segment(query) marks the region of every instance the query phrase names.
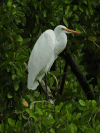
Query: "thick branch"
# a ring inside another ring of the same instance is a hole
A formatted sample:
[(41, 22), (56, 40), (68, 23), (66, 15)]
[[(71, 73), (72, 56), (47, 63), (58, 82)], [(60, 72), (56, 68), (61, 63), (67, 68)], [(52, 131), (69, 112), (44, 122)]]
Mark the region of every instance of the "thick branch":
[(75, 75), (77, 78), (79, 82), (87, 97), (87, 99), (92, 100), (94, 99), (94, 94), (87, 81), (85, 77), (82, 72), (77, 63), (73, 58), (70, 51), (68, 49), (66, 54), (66, 50), (65, 50), (59, 55), (62, 57), (68, 62), (70, 66), (72, 71)]

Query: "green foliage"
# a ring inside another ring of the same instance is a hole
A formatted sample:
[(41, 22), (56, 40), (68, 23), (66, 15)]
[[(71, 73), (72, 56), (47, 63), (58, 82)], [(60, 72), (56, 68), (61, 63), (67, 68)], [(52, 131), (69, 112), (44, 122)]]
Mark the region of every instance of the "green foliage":
[[(99, 115), (98, 116), (99, 111), (98, 107), (96, 105), (96, 101), (87, 101), (85, 102), (82, 100), (80, 100), (77, 106), (79, 106), (79, 105), (84, 107), (84, 104), (80, 104), (84, 102), (86, 108), (85, 111), (80, 109), (81, 108), (77, 109), (77, 113), (74, 111), (73, 106), (74, 105), (70, 104), (66, 105), (66, 103), (60, 103), (58, 106), (57, 105), (55, 110), (54, 105), (49, 105), (49, 106), (45, 103), (37, 103), (35, 107), (35, 109), (33, 105), (32, 109), (28, 108), (25, 109), (27, 110), (20, 115), (23, 116), (18, 118), (20, 119), (16, 121), (11, 118), (8, 118), (8, 121), (6, 125), (5, 126), (5, 131), (10, 132), (10, 131), (15, 132), (20, 132), (24, 131), (24, 130), (22, 126), (23, 121), (25, 125), (24, 125), (25, 127), (29, 125), (29, 129), (30, 127), (31, 131), (44, 132), (58, 132), (62, 131), (63, 132), (74, 133), (83, 132), (81, 133), (87, 132), (87, 133), (91, 131), (91, 132), (95, 133), (100, 131), (100, 122), (98, 121)], [(1, 132), (4, 131), (4, 123), (0, 124), (0, 130)], [(95, 113), (93, 109), (94, 107), (95, 109)], [(91, 108), (92, 106), (93, 108)], [(28, 116), (27, 114), (28, 112)], [(26, 121), (27, 120), (29, 121)]]
[[(54, 0), (56, 1), (50, 0), (5, 0), (0, 3), (0, 71), (0, 132), (11, 133), (29, 133), (33, 132), (40, 133), (49, 133), (47, 132), (56, 133), (66, 133), (99, 133), (100, 131), (100, 121), (99, 123), (100, 115), (99, 106), (100, 98), (99, 94), (100, 82), (100, 70), (99, 66), (100, 54), (100, 48), (95, 46), (95, 42), (99, 46), (100, 39), (99, 36), (100, 35), (99, 24), (100, 1), (96, 0), (87, 0), (82, 1), (66, 0)], [(36, 41), (43, 31), (50, 29), (54, 29), (54, 27), (61, 24), (69, 28), (80, 32), (82, 33), (78, 36), (72, 34), (68, 35), (68, 43), (67, 47), (69, 48), (79, 64), (83, 74), (91, 76), (88, 81), (91, 85), (92, 90), (95, 89), (96, 96), (96, 100), (85, 100), (86, 98), (82, 90), (80, 85), (75, 76), (71, 71), (70, 67), (68, 70), (67, 75), (65, 83), (63, 96), (62, 99), (59, 93), (58, 93), (59, 87), (61, 84), (65, 62), (62, 58), (57, 58), (57, 71), (52, 71), (52, 74), (57, 77), (58, 83), (58, 88), (55, 87), (55, 78), (48, 74), (48, 84), (52, 90), (58, 89), (55, 93), (55, 105), (48, 104), (44, 102), (37, 102), (36, 104), (32, 104), (32, 109), (26, 107), (22, 104), (23, 99), (27, 101), (29, 105), (34, 101), (43, 101), (46, 97), (38, 91), (33, 92), (33, 91), (27, 89), (27, 67), (24, 62), (28, 63), (29, 56), (32, 49)], [(92, 83), (93, 79), (96, 79), (98, 84), (94, 85), (94, 83)], [(98, 66), (95, 66), (97, 62)]]

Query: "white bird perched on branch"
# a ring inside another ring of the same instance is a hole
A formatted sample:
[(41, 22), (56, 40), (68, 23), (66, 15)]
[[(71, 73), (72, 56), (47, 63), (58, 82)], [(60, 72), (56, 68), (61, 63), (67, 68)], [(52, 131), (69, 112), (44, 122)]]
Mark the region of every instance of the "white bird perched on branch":
[(66, 46), (67, 42), (67, 37), (65, 33), (74, 33), (81, 34), (78, 32), (73, 30), (67, 29), (65, 26), (59, 25), (54, 29), (54, 31), (50, 29), (45, 31), (39, 38), (35, 44), (31, 53), (28, 64), (28, 73), (29, 71), (28, 78), (28, 89), (30, 89), (35, 90), (39, 84), (38, 81), (39, 80), (40, 82), (47, 71), (49, 71), (53, 63), (59, 54), (63, 51)]

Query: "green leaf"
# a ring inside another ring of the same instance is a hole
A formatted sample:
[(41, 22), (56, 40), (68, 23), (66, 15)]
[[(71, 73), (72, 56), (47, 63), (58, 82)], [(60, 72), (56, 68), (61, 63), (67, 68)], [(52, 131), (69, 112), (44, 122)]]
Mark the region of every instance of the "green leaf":
[(64, 3), (71, 3), (73, 1), (71, 0), (63, 0)]
[(37, 10), (37, 3), (34, 3), (35, 10)]
[(7, 95), (8, 98), (12, 98), (13, 97), (9, 92)]
[(19, 55), (21, 56), (17, 55), (16, 57), (16, 61), (17, 60), (22, 63), (23, 62), (27, 62), (25, 61), (29, 58), (28, 57), (24, 55)]
[(23, 33), (25, 31), (22, 29), (17, 29), (16, 32), (19, 33)]
[(11, 66), (8, 65), (6, 68), (8, 73), (9, 72), (11, 71)]
[(43, 11), (43, 16), (46, 17), (46, 10)]
[(24, 6), (26, 6), (26, 5), (28, 1), (26, 0), (24, 0), (20, 3)]
[(94, 0), (96, 1), (92, 0), (91, 1), (92, 5), (97, 6), (100, 4), (100, 0)]
[(68, 27), (68, 23), (66, 19), (64, 18), (66, 17), (63, 17), (63, 21), (66, 26)]
[(99, 133), (100, 131), (100, 125), (96, 126), (96, 133)]
[(73, 11), (75, 11), (79, 8), (77, 7), (79, 6), (75, 5), (74, 4)]
[(23, 17), (21, 17), (22, 25), (25, 26), (26, 24), (26, 19), (23, 15)]
[(84, 0), (84, 2), (87, 6), (87, 0)]
[[(39, 123), (38, 124), (39, 130), (42, 131), (42, 126), (41, 122)], [(40, 133), (40, 132), (39, 131), (39, 133)]]
[(29, 56), (29, 52), (26, 46), (25, 46), (21, 48), (20, 51), (22, 55)]
[(91, 103), (91, 100), (86, 100), (86, 103), (85, 103), (87, 107), (89, 107)]
[(82, 115), (82, 117), (87, 117), (88, 115), (92, 115), (91, 114), (90, 110), (85, 110)]
[(49, 81), (51, 87), (54, 83), (55, 79), (52, 77), (51, 78), (50, 76)]
[(16, 72), (20, 72), (20, 71), (13, 62), (13, 67), (18, 71)]
[(88, 0), (88, 7), (91, 15), (93, 15), (93, 12), (91, 2), (92, 1)]
[(67, 121), (71, 121), (72, 117), (72, 115), (67, 109), (66, 117), (67, 115)]
[(13, 10), (12, 15), (15, 15), (16, 13), (16, 11), (14, 11)]
[(20, 11), (16, 11), (16, 15), (20, 17), (22, 17), (26, 15), (24, 13)]
[(40, 93), (39, 91), (35, 91), (34, 94), (35, 97), (39, 97)]
[(55, 131), (52, 127), (50, 130), (51, 133), (55, 133)]
[(36, 133), (40, 133), (39, 125), (37, 123), (35, 127)]
[(46, 127), (50, 126), (55, 123), (55, 121), (52, 116), (43, 120), (43, 125)]
[(92, 100), (90, 106), (91, 111), (95, 113), (97, 112), (97, 107), (96, 106), (97, 104), (95, 100)]
[(36, 108), (36, 112), (40, 114), (41, 115), (43, 115), (43, 110), (40, 108)]
[(26, 108), (26, 112), (31, 116), (33, 113), (32, 109), (28, 108)]
[(89, 128), (85, 130), (85, 133), (96, 133), (96, 131), (94, 129), (90, 128)]
[(81, 124), (79, 127), (83, 133), (84, 131), (87, 127), (86, 125), (82, 125), (82, 127)]
[(14, 80), (14, 88), (16, 92), (19, 88), (19, 85), (17, 80)]
[(4, 123), (0, 124), (0, 131), (2, 131), (3, 133), (4, 129), (4, 124), (2, 124)]
[(77, 133), (77, 126), (73, 123), (72, 122), (69, 126), (69, 127), (71, 131), (71, 133)]
[(75, 119), (79, 119), (81, 117), (81, 113), (78, 113), (75, 118)]
[(18, 120), (16, 123), (16, 127), (18, 128), (21, 127), (21, 121)]
[(66, 105), (66, 109), (70, 111), (71, 113), (72, 109), (72, 104), (70, 103)]
[(7, 29), (4, 28), (5, 34), (6, 36), (10, 38), (11, 36), (11, 31)]
[(8, 0), (7, 5), (8, 7), (12, 6), (12, 0)]
[(60, 116), (60, 112), (56, 112), (55, 115), (55, 120), (58, 121)]
[(36, 14), (36, 23), (39, 24), (39, 18)]
[(13, 81), (16, 77), (16, 74), (12, 74), (12, 79)]
[(60, 112), (61, 109), (63, 105), (62, 101), (60, 104), (61, 105), (56, 106), (55, 110), (56, 112)]
[(37, 120), (41, 119), (40, 114), (36, 112), (34, 113), (31, 114), (32, 119), (33, 117), (35, 121), (39, 121)]
[(22, 130), (22, 126), (21, 121), (18, 120), (16, 123), (16, 128), (15, 128), (17, 132), (20, 132)]
[(21, 42), (19, 41), (23, 41), (22, 37), (20, 35), (16, 35), (15, 40)]
[(41, 118), (39, 113), (35, 112), (33, 112), (33, 110), (29, 108), (27, 108), (26, 111), (30, 116), (30, 117), (34, 118), (35, 121), (37, 121)]
[(79, 16), (75, 14), (74, 17), (73, 21), (78, 21), (79, 20)]
[(80, 105), (85, 106), (86, 106), (84, 101), (83, 100), (79, 100)]
[(91, 101), (93, 107), (94, 105), (94, 108), (97, 104), (98, 103), (94, 100)]
[(15, 122), (12, 118), (8, 118), (8, 122), (10, 126), (15, 127)]
[(79, 8), (79, 9), (82, 13), (84, 10), (80, 7)]
[(33, 33), (36, 33), (38, 31), (39, 27), (40, 26), (36, 25), (33, 30)]
[(25, 38), (27, 39), (23, 39), (22, 45), (23, 43), (24, 45), (30, 42), (32, 40), (30, 38)]
[(87, 7), (86, 9), (86, 11), (87, 17), (89, 15), (89, 11)]
[(90, 41), (95, 41), (96, 39), (97, 38), (93, 36), (89, 36), (88, 39)]
[(50, 22), (51, 25), (54, 26), (55, 26), (54, 22)]
[(67, 6), (67, 9), (65, 11), (65, 15), (67, 15), (70, 9), (70, 6)]
[(86, 106), (78, 105), (78, 108), (81, 110), (85, 110), (83, 111), (87, 110), (87, 107)]
[(71, 17), (73, 12), (71, 11), (67, 13), (66, 18), (70, 18)]
[(22, 115), (23, 119), (28, 120), (28, 119), (29, 118), (24, 115)]
[(15, 23), (11, 23), (10, 26), (14, 31), (15, 29), (16, 31), (17, 27)]

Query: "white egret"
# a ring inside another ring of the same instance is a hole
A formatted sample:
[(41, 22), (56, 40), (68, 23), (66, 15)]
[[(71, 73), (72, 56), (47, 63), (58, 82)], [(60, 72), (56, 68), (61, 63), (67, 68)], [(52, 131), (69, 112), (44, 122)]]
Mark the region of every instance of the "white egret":
[(40, 82), (47, 71), (49, 71), (53, 63), (59, 54), (63, 51), (66, 46), (67, 42), (67, 37), (65, 33), (75, 33), (80, 34), (79, 32), (68, 29), (64, 26), (60, 25), (58, 26), (54, 29), (54, 31), (50, 29), (45, 31), (39, 38), (35, 44), (31, 53), (28, 64), (28, 73), (29, 71), (28, 78), (28, 89), (30, 89), (35, 90), (39, 84), (38, 81), (39, 80)]

